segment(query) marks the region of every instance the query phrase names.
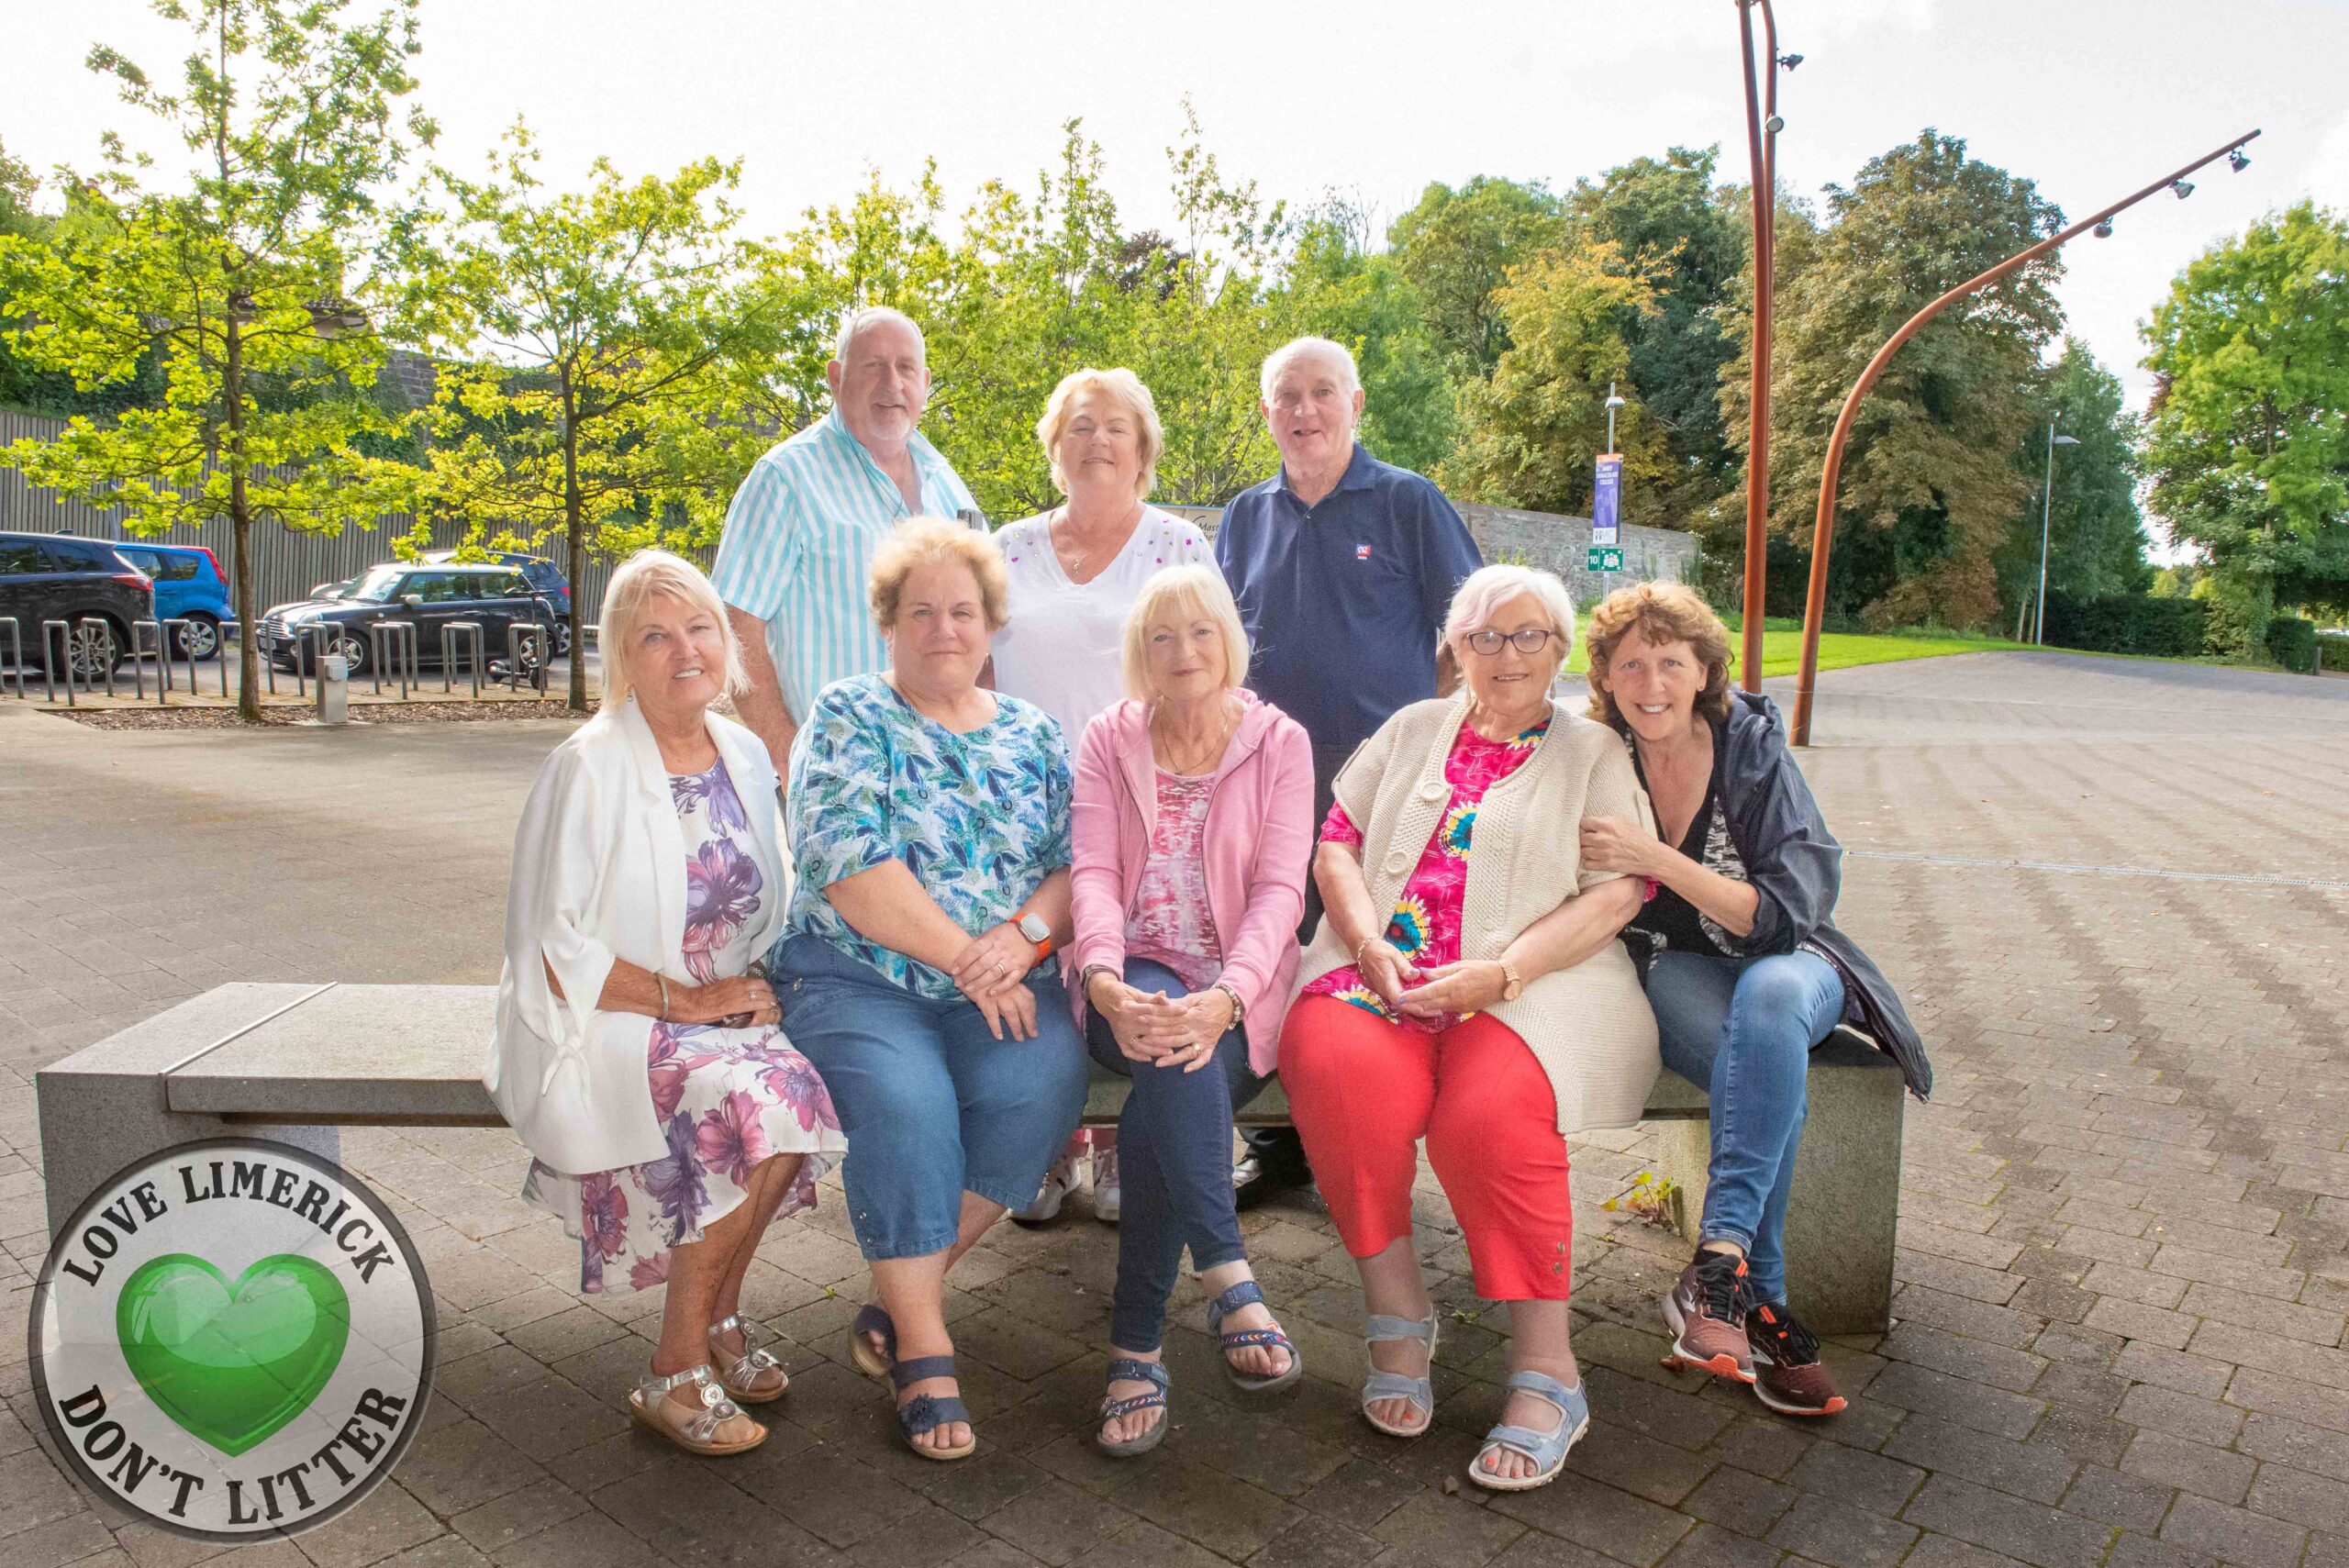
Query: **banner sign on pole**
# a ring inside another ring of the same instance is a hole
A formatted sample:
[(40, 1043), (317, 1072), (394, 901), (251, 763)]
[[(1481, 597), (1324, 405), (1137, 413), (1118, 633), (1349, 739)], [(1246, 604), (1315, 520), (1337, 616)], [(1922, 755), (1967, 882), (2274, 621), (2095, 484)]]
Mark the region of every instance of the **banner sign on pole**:
[(1598, 456), (1596, 462), (1594, 500), (1590, 542), (1594, 546), (1613, 546), (1619, 542), (1621, 462), (1620, 454), (1609, 453)]

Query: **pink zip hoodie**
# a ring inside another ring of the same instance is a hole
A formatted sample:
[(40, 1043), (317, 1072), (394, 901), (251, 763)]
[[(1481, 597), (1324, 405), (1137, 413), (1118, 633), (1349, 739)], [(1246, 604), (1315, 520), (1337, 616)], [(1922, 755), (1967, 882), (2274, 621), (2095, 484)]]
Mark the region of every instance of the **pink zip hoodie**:
[[(1275, 706), (1243, 692), (1248, 706), (1215, 776), (1204, 838), (1208, 900), (1225, 958), (1221, 974), (1241, 995), (1251, 1068), (1261, 1077), (1276, 1069), (1279, 1032), (1295, 988), (1299, 952), (1296, 938), (1314, 840), (1312, 753), (1306, 730)], [(1063, 962), (1070, 997), (1080, 1029), (1087, 1012), (1077, 977), (1091, 964), (1123, 972), (1126, 928), (1149, 852), (1157, 804), (1156, 774), (1145, 705), (1125, 699), (1091, 720), (1078, 747), (1072, 812), (1074, 940)]]

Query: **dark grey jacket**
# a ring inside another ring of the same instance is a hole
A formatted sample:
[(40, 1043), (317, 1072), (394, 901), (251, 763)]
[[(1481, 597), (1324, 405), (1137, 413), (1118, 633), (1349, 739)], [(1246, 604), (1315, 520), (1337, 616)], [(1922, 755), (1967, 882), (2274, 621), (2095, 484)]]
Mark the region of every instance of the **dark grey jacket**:
[(1841, 846), (1829, 831), (1807, 783), (1790, 755), (1780, 714), (1770, 697), (1733, 690), (1724, 741), (1721, 799), (1725, 826), (1759, 897), (1753, 931), (1735, 945), (1739, 955), (1751, 957), (1787, 953), (1807, 946), (1830, 962), (1845, 984), (1848, 1016), (1899, 1066), (1909, 1089), (1922, 1100), (1932, 1093), (1932, 1068), (1921, 1040), (1891, 984), (1855, 942), (1832, 924), (1831, 914), (1840, 886)]

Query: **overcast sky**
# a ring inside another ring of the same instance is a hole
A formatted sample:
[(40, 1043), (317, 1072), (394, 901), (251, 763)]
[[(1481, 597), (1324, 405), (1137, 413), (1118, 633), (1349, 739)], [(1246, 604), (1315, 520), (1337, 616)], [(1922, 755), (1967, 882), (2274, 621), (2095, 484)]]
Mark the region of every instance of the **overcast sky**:
[[(1151, 227), (1165, 216), (1165, 157), (1188, 95), (1228, 174), (1256, 180), (1264, 195), (1308, 201), (1333, 187), (1372, 203), (1382, 223), (1415, 202), (1425, 183), (1489, 173), (1571, 186), (1575, 178), (1671, 145), (1722, 144), (1724, 174), (1742, 179), (1745, 163), (1735, 0), (1364, 0), (1290, 8), (1219, 0), (1152, 4), (1052, 0), (425, 0), (420, 95), (444, 128), (439, 156), (469, 172), (518, 114), (541, 136), (551, 179), (570, 182), (599, 153), (630, 172), (664, 171), (707, 152), (746, 161), (741, 201), (757, 233), (786, 228), (807, 206), (844, 198), (872, 170), (902, 185), (933, 155), (953, 207), (991, 175), (1026, 183), (1056, 156), (1063, 121), (1078, 116), (1103, 147), (1128, 227)], [(2349, 0), (1778, 0), (1782, 48), (1807, 57), (1782, 83), (1781, 178), (1807, 195), (1928, 125), (1967, 139), (1975, 154), (2029, 178), (2070, 214), (2091, 212), (2248, 128), (2264, 128), (2248, 172), (2206, 172), (2188, 203), (2162, 195), (2123, 217), (2114, 239), (2075, 242), (2062, 292), (2074, 328), (2143, 403), (2138, 327), (2178, 269), (2205, 246), (2305, 195), (2349, 206)], [(145, 129), (82, 65), (95, 40), (124, 49), (158, 75), (174, 75), (186, 36), (129, 0), (0, 0), (0, 36), (11, 46), (0, 141), (32, 165), (94, 164), (101, 128)]]

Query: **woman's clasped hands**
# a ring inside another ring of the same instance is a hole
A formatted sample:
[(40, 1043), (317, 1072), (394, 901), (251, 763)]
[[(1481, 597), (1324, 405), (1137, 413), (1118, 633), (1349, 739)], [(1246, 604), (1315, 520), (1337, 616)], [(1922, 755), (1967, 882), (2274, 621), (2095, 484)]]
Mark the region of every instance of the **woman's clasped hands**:
[(1484, 1010), (1502, 1000), (1507, 982), (1506, 966), (1493, 961), (1466, 961), (1421, 968), (1385, 940), (1364, 942), (1356, 964), (1364, 982), (1398, 1013), (1419, 1018), (1462, 1017)]
[(1121, 1053), (1130, 1061), (1196, 1073), (1213, 1060), (1218, 1042), (1234, 1021), (1235, 1006), (1230, 994), (1219, 985), (1177, 996), (1133, 988), (1108, 973), (1095, 973), (1087, 992), (1088, 1002), (1107, 1020)]
[(1002, 1040), (1008, 1027), (1012, 1039), (1023, 1040), (1037, 1038), (1035, 994), (1025, 984), (1027, 975), (1037, 961), (1037, 946), (1008, 921), (992, 927), (972, 939), (948, 967), (948, 973), (961, 993), (978, 1008), (995, 1039)]

